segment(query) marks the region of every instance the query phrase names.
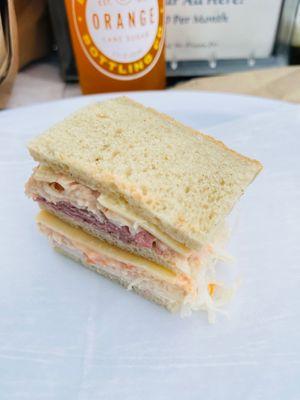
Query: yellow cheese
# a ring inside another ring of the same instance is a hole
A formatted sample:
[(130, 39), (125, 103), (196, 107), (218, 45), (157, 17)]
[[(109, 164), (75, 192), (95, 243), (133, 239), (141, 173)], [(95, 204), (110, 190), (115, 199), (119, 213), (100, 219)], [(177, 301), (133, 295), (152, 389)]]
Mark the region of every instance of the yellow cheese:
[(135, 255), (126, 252), (99, 239), (88, 234), (79, 228), (76, 228), (64, 222), (55, 216), (43, 210), (38, 214), (36, 219), (37, 223), (42, 225), (80, 244), (85, 246), (91, 250), (103, 255), (127, 264), (136, 266), (154, 274), (165, 280), (173, 281), (177, 280), (176, 274), (166, 268), (155, 263)]
[(98, 197), (98, 201), (100, 205), (118, 214), (122, 217), (132, 222), (137, 224), (176, 252), (184, 256), (190, 255), (191, 250), (181, 243), (175, 240), (161, 231), (154, 225), (144, 220), (140, 217), (134, 213), (128, 204), (111, 195), (102, 194)]

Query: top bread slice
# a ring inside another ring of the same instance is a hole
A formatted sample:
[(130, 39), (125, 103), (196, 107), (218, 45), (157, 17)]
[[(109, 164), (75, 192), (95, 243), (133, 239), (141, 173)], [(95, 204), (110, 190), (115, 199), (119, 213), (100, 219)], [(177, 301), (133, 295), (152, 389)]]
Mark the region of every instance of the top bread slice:
[(178, 241), (193, 249), (198, 249), (208, 240), (215, 229), (231, 210), (235, 203), (262, 168), (259, 162), (243, 156), (229, 149), (221, 142), (183, 125), (167, 116), (124, 97), (120, 97), (85, 107), (51, 128), (29, 144), (29, 151), (35, 160), (47, 164), (59, 172), (72, 176), (78, 181), (104, 193), (116, 195), (138, 214)]

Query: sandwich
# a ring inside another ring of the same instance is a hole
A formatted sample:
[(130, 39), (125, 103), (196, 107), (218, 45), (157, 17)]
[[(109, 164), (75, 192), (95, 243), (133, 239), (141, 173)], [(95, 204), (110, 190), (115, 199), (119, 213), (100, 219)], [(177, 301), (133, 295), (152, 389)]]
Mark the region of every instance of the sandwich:
[(167, 116), (124, 97), (86, 106), (29, 143), (29, 152), (38, 164), (26, 185), (26, 194), (37, 202), (42, 210), (37, 218), (38, 227), (50, 240), (55, 248), (101, 274), (112, 279), (173, 311), (179, 310), (186, 312), (195, 309), (211, 310), (219, 307), (228, 296), (228, 291), (217, 280), (215, 268), (217, 261), (227, 256), (225, 248), (227, 239), (226, 218), (246, 188), (262, 169), (261, 164), (228, 148), (220, 141), (187, 127)]

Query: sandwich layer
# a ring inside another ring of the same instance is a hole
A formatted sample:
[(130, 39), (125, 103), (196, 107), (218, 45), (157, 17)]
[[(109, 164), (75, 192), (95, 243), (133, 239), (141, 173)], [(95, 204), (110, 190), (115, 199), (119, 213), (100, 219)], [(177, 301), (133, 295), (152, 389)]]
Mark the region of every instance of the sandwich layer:
[(37, 217), (37, 222), (41, 232), (45, 234), (51, 242), (54, 248), (100, 274), (118, 282), (127, 288), (132, 289), (147, 298), (159, 304), (164, 306), (171, 311), (177, 311), (183, 303), (186, 296), (195, 296), (195, 289), (186, 277), (176, 274), (160, 266), (127, 253), (86, 234), (81, 230), (72, 227), (45, 211), (41, 211)]
[(191, 267), (186, 259), (169, 249), (164, 250), (162, 244), (158, 246), (155, 237), (148, 236), (147, 232), (142, 232), (138, 237), (139, 239), (137, 243), (130, 234), (127, 229), (123, 232), (124, 230), (108, 222), (106, 225), (99, 221), (95, 215), (89, 213), (73, 207), (68, 203), (50, 203), (41, 198), (37, 198), (40, 208), (46, 210), (75, 227), (79, 227), (89, 234), (94, 236), (133, 254), (139, 255), (175, 271), (191, 274)]
[(189, 315), (192, 311), (207, 310), (210, 322), (214, 320), (216, 311), (230, 300), (232, 291), (222, 287), (215, 279), (214, 261), (208, 253), (197, 277), (193, 278), (169, 270), (157, 264), (150, 261), (123, 251), (96, 238), (86, 233), (81, 229), (73, 227), (46, 211), (41, 211), (37, 217), (37, 223), (41, 231), (48, 237), (54, 248), (102, 275), (118, 282), (124, 286), (165, 307), (171, 311), (180, 311), (182, 315)]
[(39, 203), (40, 207), (49, 211), (72, 225), (80, 227), (91, 234), (123, 249), (144, 257), (172, 269), (190, 274), (199, 267), (199, 255), (161, 232), (153, 225), (141, 219), (117, 201), (85, 186), (75, 181), (70, 177), (56, 173), (48, 167), (42, 165), (37, 167), (26, 185), (26, 193), (32, 198)]
[(144, 107), (126, 98), (119, 98), (89, 106), (77, 112), (52, 128), (43, 135), (31, 142), (29, 149), (35, 160), (51, 166), (55, 171), (67, 176), (71, 176), (77, 181), (105, 195), (116, 197), (142, 219), (153, 225), (173, 239), (189, 248), (197, 250), (212, 237), (214, 231), (225, 217), (250, 183), (263, 167), (259, 162), (245, 157), (229, 149), (223, 144), (206, 135), (193, 130), (156, 111)]

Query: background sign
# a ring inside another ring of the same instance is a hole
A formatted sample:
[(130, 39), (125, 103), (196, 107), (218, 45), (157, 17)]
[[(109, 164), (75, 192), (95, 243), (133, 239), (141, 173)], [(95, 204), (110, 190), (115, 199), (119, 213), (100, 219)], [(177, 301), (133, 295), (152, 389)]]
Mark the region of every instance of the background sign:
[(167, 8), (167, 51), (166, 55), (168, 61), (202, 60), (213, 59), (229, 59), (253, 57), (258, 58), (268, 57), (272, 51), (281, 9), (282, 0), (166, 0)]

